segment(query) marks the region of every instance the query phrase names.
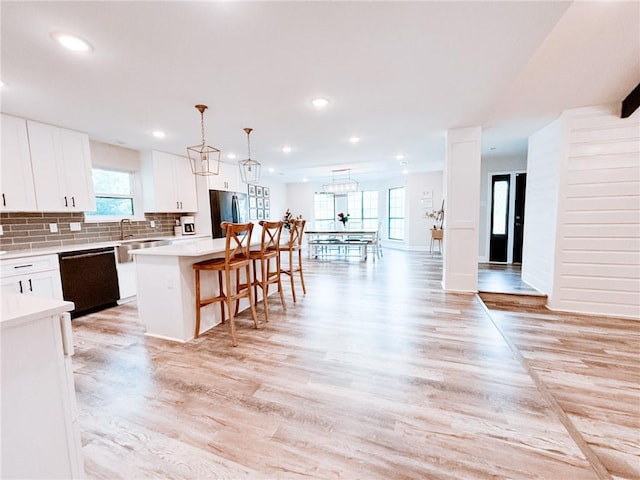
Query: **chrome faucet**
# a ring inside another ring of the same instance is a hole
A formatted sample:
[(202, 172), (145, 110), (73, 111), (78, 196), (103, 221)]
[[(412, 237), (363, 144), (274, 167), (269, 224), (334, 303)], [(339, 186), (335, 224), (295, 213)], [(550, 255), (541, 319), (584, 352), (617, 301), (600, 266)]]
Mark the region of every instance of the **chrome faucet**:
[(131, 223), (130, 219), (125, 218), (120, 220), (120, 240), (124, 240), (127, 238), (133, 237), (133, 235), (132, 234), (124, 235), (124, 225), (125, 223), (129, 225), (129, 232), (131, 227)]

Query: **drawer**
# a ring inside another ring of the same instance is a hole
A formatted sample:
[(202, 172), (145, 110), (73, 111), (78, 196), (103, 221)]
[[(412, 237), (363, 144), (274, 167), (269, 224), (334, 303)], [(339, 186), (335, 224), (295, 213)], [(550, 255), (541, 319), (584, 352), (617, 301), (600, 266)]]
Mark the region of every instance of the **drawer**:
[(58, 256), (54, 253), (49, 255), (45, 255), (2, 260), (0, 262), (0, 276), (3, 278), (10, 277), (16, 275), (28, 275), (34, 273), (55, 270), (59, 270)]

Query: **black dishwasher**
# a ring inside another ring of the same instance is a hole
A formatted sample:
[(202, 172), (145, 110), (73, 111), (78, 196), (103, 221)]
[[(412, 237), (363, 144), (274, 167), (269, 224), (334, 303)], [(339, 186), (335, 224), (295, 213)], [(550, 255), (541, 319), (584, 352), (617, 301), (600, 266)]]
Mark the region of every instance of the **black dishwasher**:
[(61, 253), (59, 255), (61, 277), (64, 300), (73, 301), (76, 307), (71, 313), (72, 317), (77, 317), (81, 315), (116, 305), (119, 298), (119, 289), (114, 248), (110, 247)]

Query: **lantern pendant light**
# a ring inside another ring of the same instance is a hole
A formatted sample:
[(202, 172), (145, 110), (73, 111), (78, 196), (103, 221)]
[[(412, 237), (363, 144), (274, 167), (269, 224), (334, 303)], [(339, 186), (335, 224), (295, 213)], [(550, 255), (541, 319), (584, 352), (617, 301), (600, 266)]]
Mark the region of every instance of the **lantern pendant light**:
[(250, 154), (250, 133), (252, 132), (252, 128), (243, 128), (247, 135), (248, 151), (248, 158), (239, 162), (239, 166), (241, 175), (241, 178), (244, 183), (257, 183), (260, 178), (260, 174), (261, 164), (256, 161), (251, 159)]
[(193, 174), (205, 176), (215, 175), (219, 175), (220, 150), (214, 147), (207, 145), (205, 141), (204, 124), (204, 113), (208, 106), (199, 104), (194, 106), (201, 113), (201, 125), (202, 137), (201, 144), (193, 146), (187, 148), (187, 151)]

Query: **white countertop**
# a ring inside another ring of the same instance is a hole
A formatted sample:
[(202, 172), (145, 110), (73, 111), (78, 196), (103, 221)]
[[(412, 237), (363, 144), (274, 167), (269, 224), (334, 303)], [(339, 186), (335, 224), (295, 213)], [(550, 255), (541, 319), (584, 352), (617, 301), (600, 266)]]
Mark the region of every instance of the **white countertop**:
[(185, 241), (190, 242), (196, 239), (211, 239), (211, 235), (201, 234), (190, 236), (172, 236), (139, 238), (104, 242), (99, 242), (78, 244), (58, 246), (34, 249), (24, 250), (4, 251), (0, 252), (0, 260), (45, 255), (56, 254), (66, 252), (118, 246), (119, 245), (137, 241), (150, 239), (165, 240), (181, 242)]
[[(169, 245), (155, 247), (135, 250), (131, 250), (129, 254), (144, 256), (167, 256), (190, 257), (195, 257), (213, 254), (223, 253), (225, 250), (226, 242), (226, 238), (209, 239), (195, 239), (192, 241), (184, 241)], [(258, 243), (252, 242), (252, 245), (259, 245), (259, 238)]]
[(3, 329), (52, 315), (60, 314), (74, 309), (74, 304), (73, 302), (44, 298), (21, 294), (7, 293), (2, 292), (1, 311), (0, 323)]

